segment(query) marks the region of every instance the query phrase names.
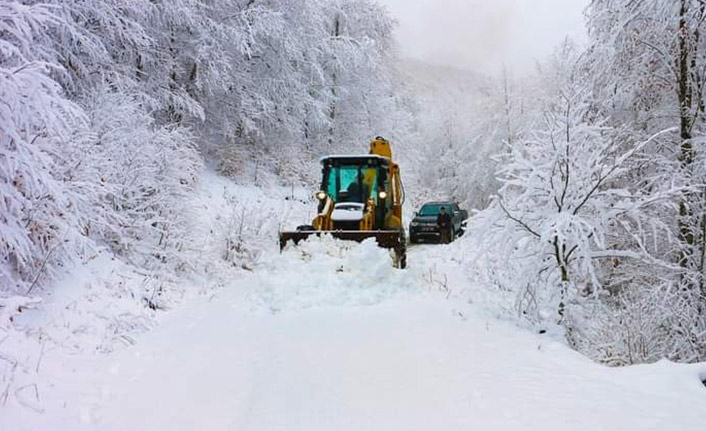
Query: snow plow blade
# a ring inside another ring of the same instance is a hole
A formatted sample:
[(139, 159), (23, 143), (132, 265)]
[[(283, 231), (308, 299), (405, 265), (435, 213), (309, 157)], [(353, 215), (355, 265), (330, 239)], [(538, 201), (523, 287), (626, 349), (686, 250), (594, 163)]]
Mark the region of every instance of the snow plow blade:
[(399, 268), (406, 268), (406, 238), (404, 232), (400, 231), (344, 231), (340, 230), (330, 231), (321, 231), (313, 230), (307, 231), (303, 230), (299, 231), (279, 232), (280, 252), (290, 240), (295, 245), (311, 236), (331, 235), (334, 238), (345, 240), (360, 242), (370, 238), (375, 238), (378, 246), (382, 248), (391, 249), (395, 251), (395, 266)]

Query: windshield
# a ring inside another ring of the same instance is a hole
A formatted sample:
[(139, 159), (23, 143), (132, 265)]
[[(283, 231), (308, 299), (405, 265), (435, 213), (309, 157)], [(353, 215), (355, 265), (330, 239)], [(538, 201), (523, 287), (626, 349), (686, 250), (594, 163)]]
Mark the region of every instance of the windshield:
[(325, 176), (325, 182), (324, 186), (327, 193), (335, 202), (356, 202), (363, 203), (369, 198), (375, 199), (377, 195), (378, 181), (378, 167), (365, 165), (346, 165), (328, 168), (328, 172)]
[(444, 207), (449, 214), (449, 206), (441, 204), (426, 204), (420, 209), (419, 214), (421, 216), (435, 216), (439, 214), (442, 207)]

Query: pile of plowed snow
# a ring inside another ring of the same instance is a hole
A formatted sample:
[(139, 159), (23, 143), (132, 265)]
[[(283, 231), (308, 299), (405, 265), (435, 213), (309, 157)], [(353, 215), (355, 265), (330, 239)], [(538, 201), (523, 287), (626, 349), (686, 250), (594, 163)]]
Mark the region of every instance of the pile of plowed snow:
[(269, 310), (275, 312), (285, 309), (301, 309), (326, 306), (361, 305), (370, 305), (379, 303), (385, 300), (419, 294), (423, 291), (412, 272), (393, 268), (390, 251), (378, 247), (374, 239), (368, 239), (359, 244), (354, 242), (341, 241), (325, 236), (320, 238), (314, 236), (296, 246), (288, 245), (280, 256), (275, 256), (261, 271), (257, 271), (249, 280), (248, 295), (249, 302), (253, 308)]

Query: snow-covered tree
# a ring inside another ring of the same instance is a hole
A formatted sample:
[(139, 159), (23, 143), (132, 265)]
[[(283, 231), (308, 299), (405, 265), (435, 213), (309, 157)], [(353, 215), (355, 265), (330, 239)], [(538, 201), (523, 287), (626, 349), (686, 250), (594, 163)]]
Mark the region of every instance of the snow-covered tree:
[[(664, 171), (660, 169), (643, 170), (655, 147), (668, 140), (677, 129), (666, 129), (640, 141), (630, 141), (595, 109), (591, 96), (593, 88), (582, 59), (571, 44), (564, 43), (549, 63), (541, 66), (540, 84), (545, 96), (535, 99), (541, 108), (541, 118), (532, 129), (525, 130), (500, 158), (500, 188), (489, 209), (477, 215), (471, 235), (479, 242), (488, 262), (487, 275), (492, 281), (516, 292), (518, 311), (538, 322), (549, 320), (561, 323), (566, 328), (569, 341), (588, 352), (596, 350), (597, 339), (587, 335), (592, 325), (587, 310), (602, 306), (605, 314), (615, 303), (613, 298), (624, 297), (636, 291), (625, 289), (647, 283), (656, 270), (664, 274), (674, 274), (676, 265), (669, 260), (663, 246), (675, 238), (669, 222), (662, 217), (674, 208), (673, 197), (684, 190), (676, 183), (655, 189), (664, 179)], [(635, 181), (635, 170), (643, 169), (641, 180)], [(502, 267), (512, 261), (512, 272)]]
[[(673, 285), (680, 285), (681, 300), (670, 295), (670, 302), (688, 305), (687, 309), (660, 311), (675, 316), (691, 316), (661, 332), (673, 340), (662, 345), (671, 346), (662, 353), (680, 359), (705, 357), (706, 351), (692, 347), (702, 343), (706, 319), (703, 312), (706, 296), (704, 281), (706, 238), (704, 228), (706, 217), (706, 170), (699, 160), (703, 160), (704, 108), (704, 73), (706, 46), (701, 35), (705, 28), (706, 4), (698, 0), (681, 0), (670, 2), (651, 0), (641, 2), (596, 0), (591, 3), (588, 14), (592, 44), (586, 55), (586, 63), (593, 76), (593, 104), (613, 125), (620, 125), (619, 139), (628, 145), (667, 128), (677, 129), (677, 133), (668, 134), (648, 148), (649, 154), (642, 164), (634, 166), (630, 181), (643, 185), (645, 176), (663, 179), (649, 185), (650, 194), (663, 195), (675, 188), (679, 190), (670, 197), (672, 206), (663, 210), (660, 217), (676, 240), (663, 242), (658, 253), (660, 258), (671, 262), (680, 268), (667, 277), (657, 269), (651, 273), (653, 285), (655, 278), (670, 288), (661, 290), (670, 293)], [(634, 283), (637, 292), (632, 292), (631, 301), (640, 295), (653, 295), (650, 291)]]
[(225, 172), (238, 176), (253, 168), (287, 178), (305, 179), (314, 166), (310, 161), (321, 153), (355, 147), (357, 152), (370, 136), (400, 130), (397, 109), (402, 98), (393, 90), (391, 18), (375, 1), (299, 0), (293, 2), (229, 0), (128, 1), (28, 0), (3, 3), (0, 9), (0, 55), (2, 108), (0, 126), (3, 199), (1, 252), (4, 282), (19, 291), (57, 264), (80, 249), (61, 255), (74, 242), (104, 244), (139, 266), (156, 261), (180, 244), (185, 212), (175, 210), (192, 185), (201, 161), (197, 146)]
[(181, 259), (175, 253), (182, 245), (188, 225), (189, 207), (185, 204), (196, 181), (201, 163), (192, 131), (179, 126), (158, 126), (139, 102), (139, 97), (107, 91), (97, 92), (91, 104), (86, 106), (88, 112), (90, 132), (84, 136), (76, 147), (76, 153), (70, 155), (76, 162), (63, 171), (64, 178), (70, 179), (70, 186), (86, 198), (81, 209), (85, 216), (84, 233), (99, 242), (108, 244), (115, 252), (142, 267), (149, 267), (152, 263), (162, 261), (176, 267)]
[(70, 144), (74, 130), (85, 121), (81, 108), (69, 100), (54, 76), (66, 72), (56, 60), (56, 53), (47, 42), (46, 29), (60, 30), (71, 25), (58, 16), (54, 8), (46, 5), (27, 5), (17, 2), (0, 3), (0, 264), (0, 291), (23, 292), (34, 287), (44, 273), (51, 272), (54, 263), (65, 255), (79, 225), (75, 207), (77, 198), (54, 174), (59, 164), (59, 156)]

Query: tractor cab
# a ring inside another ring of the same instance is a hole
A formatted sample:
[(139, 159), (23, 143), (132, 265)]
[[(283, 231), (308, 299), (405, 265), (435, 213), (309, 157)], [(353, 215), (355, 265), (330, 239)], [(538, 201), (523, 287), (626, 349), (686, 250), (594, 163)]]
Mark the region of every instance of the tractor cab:
[[(388, 200), (390, 162), (387, 158), (376, 155), (363, 155), (359, 156), (329, 156), (322, 159), (322, 178), (319, 208), (319, 212), (323, 211), (326, 203), (335, 205), (331, 214), (332, 228), (342, 230), (381, 229), (384, 223), (386, 213), (389, 209)], [(368, 226), (360, 226), (367, 211), (373, 214)]]

